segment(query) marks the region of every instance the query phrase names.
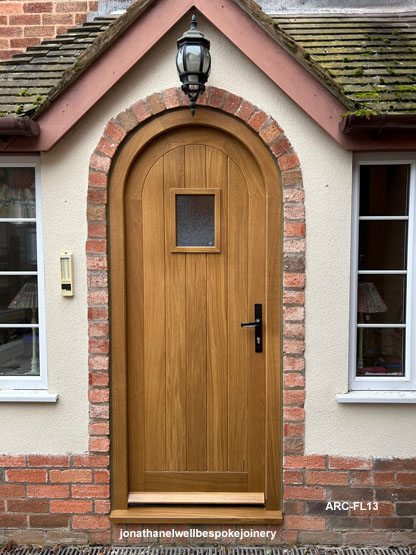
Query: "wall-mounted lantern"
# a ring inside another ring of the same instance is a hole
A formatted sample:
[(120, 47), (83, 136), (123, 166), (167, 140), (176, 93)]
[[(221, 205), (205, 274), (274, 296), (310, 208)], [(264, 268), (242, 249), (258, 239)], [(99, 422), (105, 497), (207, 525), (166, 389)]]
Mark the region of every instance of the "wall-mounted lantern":
[(189, 98), (191, 106), (191, 114), (194, 115), (196, 106), (196, 102), (198, 98), (205, 90), (205, 84), (209, 76), (211, 67), (210, 43), (201, 32), (197, 30), (197, 20), (193, 14), (190, 29), (184, 33), (182, 37), (177, 40), (178, 52), (177, 51), (176, 63), (179, 76), (182, 83), (182, 89)]

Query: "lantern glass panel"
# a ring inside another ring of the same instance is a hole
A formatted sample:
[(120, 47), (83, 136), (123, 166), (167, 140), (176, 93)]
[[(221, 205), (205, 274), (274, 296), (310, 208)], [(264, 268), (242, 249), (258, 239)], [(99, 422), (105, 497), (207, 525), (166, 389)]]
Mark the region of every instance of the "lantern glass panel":
[(200, 71), (201, 57), (201, 49), (199, 45), (187, 45), (186, 50), (186, 71), (192, 73), (197, 73)]
[(184, 46), (181, 46), (178, 51), (177, 53), (177, 57), (176, 58), (178, 71), (179, 73), (183, 73), (184, 71), (184, 62), (183, 60)]
[(203, 53), (204, 59), (202, 72), (207, 74), (207, 78), (209, 76), (210, 70), (210, 57), (209, 50), (207, 47), (203, 47)]

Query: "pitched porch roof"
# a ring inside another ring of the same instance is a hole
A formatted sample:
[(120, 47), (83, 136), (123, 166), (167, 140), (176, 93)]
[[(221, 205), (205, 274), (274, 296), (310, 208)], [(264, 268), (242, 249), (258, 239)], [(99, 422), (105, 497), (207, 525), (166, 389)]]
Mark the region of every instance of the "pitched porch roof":
[[(311, 17), (267, 16), (253, 0), (174, 0), (138, 0), (120, 17), (102, 17), (34, 47), (0, 65), (0, 115), (28, 116), (38, 121), (43, 131), (37, 139), (12, 139), (3, 145), (3, 150), (49, 150), (116, 81), (122, 77), (169, 29), (188, 10), (195, 7), (220, 30), (304, 110), (345, 148), (369, 148), (361, 145), (359, 139), (346, 137), (339, 129), (340, 117), (347, 112), (368, 117), (374, 114), (413, 114), (416, 109), (416, 96), (413, 73), (416, 68), (415, 16), (397, 16), (393, 18), (355, 18), (347, 16)], [(100, 80), (93, 95), (84, 98), (82, 92), (89, 80), (98, 78), (98, 68), (110, 63), (114, 67), (115, 59), (119, 61), (117, 70)], [(65, 96), (73, 94), (77, 100), (76, 107), (61, 121)], [(375, 148), (403, 148), (403, 136), (400, 143), (379, 142)]]

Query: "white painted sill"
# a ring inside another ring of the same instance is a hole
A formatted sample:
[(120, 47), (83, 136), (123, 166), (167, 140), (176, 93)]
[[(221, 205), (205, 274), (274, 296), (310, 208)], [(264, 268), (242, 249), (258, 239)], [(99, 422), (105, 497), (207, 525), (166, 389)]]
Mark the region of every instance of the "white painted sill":
[(336, 394), (336, 401), (339, 403), (369, 403), (412, 404), (416, 403), (416, 391), (352, 391), (345, 394)]
[(54, 394), (49, 392), (45, 390), (0, 390), (0, 402), (12, 402), (49, 403), (56, 403), (59, 397), (59, 394)]

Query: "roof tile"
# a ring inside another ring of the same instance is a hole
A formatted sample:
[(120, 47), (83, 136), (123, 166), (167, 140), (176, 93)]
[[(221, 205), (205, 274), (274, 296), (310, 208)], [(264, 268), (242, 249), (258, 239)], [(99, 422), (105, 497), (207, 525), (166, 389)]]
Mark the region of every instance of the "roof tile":
[(305, 57), (323, 68), (330, 79), (339, 85), (343, 97), (353, 102), (357, 110), (366, 110), (377, 113), (401, 113), (416, 110), (416, 74), (416, 15), (400, 15), (390, 14), (386, 16), (357, 17), (348, 15), (340, 16), (272, 16), (279, 30), (291, 37), (302, 48)]
[(40, 45), (29, 47), (26, 51), (0, 63), (0, 115), (6, 115), (13, 114), (34, 117), (42, 111), (43, 107), (55, 91), (60, 88), (60, 84), (66, 71), (75, 65), (80, 55), (89, 47), (96, 37), (108, 29), (114, 20), (113, 16), (101, 17), (96, 21), (83, 24), (53, 39), (44, 40)]

